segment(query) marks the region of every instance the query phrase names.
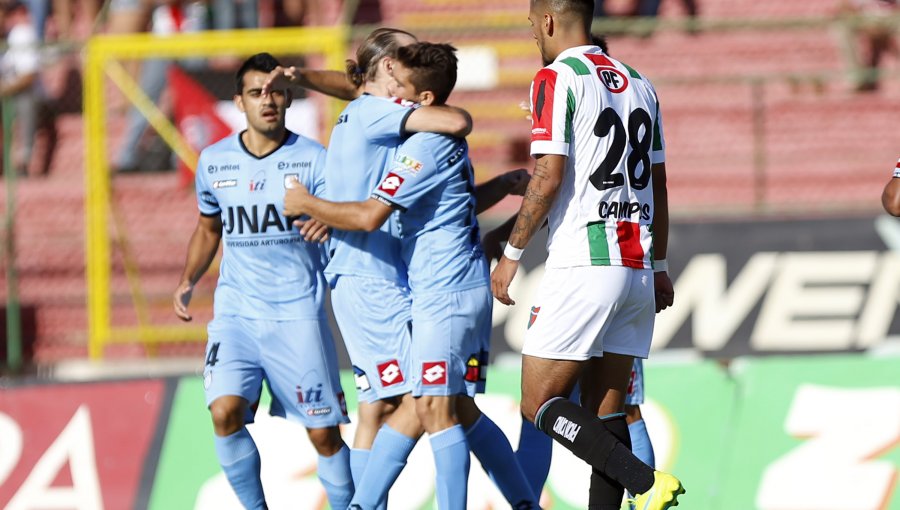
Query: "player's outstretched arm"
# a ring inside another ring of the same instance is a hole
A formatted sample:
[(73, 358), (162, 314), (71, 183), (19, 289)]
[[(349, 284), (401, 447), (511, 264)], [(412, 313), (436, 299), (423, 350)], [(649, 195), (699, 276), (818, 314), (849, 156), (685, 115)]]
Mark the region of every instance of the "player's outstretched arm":
[[(349, 231), (362, 231), (371, 232), (378, 229), (387, 219), (393, 211), (393, 208), (375, 199), (358, 202), (333, 202), (321, 199), (310, 194), (307, 188), (298, 182), (294, 181), (291, 187), (286, 190), (283, 215), (292, 217), (309, 216), (333, 228)], [(302, 229), (305, 223), (302, 219), (293, 223)]]
[[(882, 196), (882, 203), (885, 210), (893, 216), (900, 217), (900, 176), (894, 176), (885, 186)], [(898, 168), (900, 168), (900, 163), (898, 163)]]
[[(653, 165), (652, 170), (653, 195), (654, 203), (653, 232), (653, 253), (655, 261), (664, 261), (667, 256), (667, 250), (669, 227), (667, 184), (666, 170), (665, 163), (658, 163)], [(674, 303), (674, 289), (666, 268), (655, 267), (654, 272), (656, 307), (657, 312), (666, 309)]]
[(519, 256), (535, 233), (543, 224), (558, 193), (564, 174), (567, 157), (559, 155), (537, 155), (535, 169), (527, 188), (504, 254), (491, 274), (491, 283), (493, 294), (502, 304), (511, 305), (516, 303), (509, 297), (508, 289), (517, 271)]
[(191, 299), (193, 287), (206, 272), (217, 252), (222, 234), (222, 224), (219, 215), (211, 216), (200, 215), (197, 225), (190, 239), (185, 265), (180, 282), (174, 293), (173, 300), (174, 311), (179, 318), (189, 322), (192, 318), (188, 311), (188, 306)]
[(332, 97), (350, 101), (362, 95), (362, 87), (358, 87), (348, 80), (346, 73), (340, 71), (307, 69), (303, 68), (277, 66), (269, 75), (263, 86), (263, 93), (267, 93), (276, 88), (299, 87), (319, 92)]
[(476, 210), (476, 214), (480, 214), (497, 203), (508, 195), (523, 195), (527, 187), (530, 177), (527, 170), (523, 168), (519, 168), (505, 173), (493, 178), (486, 182), (476, 186), (475, 190)]
[(471, 133), (473, 124), (471, 116), (468, 112), (460, 108), (446, 105), (438, 106), (425, 106), (418, 108), (409, 115), (404, 126), (405, 133), (426, 132), (445, 134), (460, 138), (464, 137)]

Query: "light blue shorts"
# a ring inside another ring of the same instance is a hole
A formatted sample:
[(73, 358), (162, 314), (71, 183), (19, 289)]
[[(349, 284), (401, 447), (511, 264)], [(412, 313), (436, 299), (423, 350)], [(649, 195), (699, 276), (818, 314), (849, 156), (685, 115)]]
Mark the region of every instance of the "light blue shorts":
[(473, 397), (476, 393), (484, 391), (490, 342), (493, 297), (489, 286), (481, 286), (461, 291), (414, 294), (412, 309), (413, 322), (412, 337), (414, 396), (430, 395), (439, 396), (466, 394)]
[(409, 354), (411, 337), (411, 302), (408, 288), (388, 280), (343, 275), (337, 278), (331, 293), (332, 309), (352, 363), (359, 401), (370, 402), (404, 394), (411, 391)]
[[(349, 422), (344, 395), (340, 384), (338, 364), (333, 339), (325, 318), (285, 321), (260, 320), (233, 316), (214, 317), (208, 328), (204, 380), (207, 407), (219, 397), (233, 395), (242, 397), (252, 404), (258, 402), (261, 393), (262, 381), (266, 380), (272, 399), (270, 414), (284, 417), (310, 428), (323, 428)], [(248, 416), (247, 422), (252, 422), (252, 416)]]

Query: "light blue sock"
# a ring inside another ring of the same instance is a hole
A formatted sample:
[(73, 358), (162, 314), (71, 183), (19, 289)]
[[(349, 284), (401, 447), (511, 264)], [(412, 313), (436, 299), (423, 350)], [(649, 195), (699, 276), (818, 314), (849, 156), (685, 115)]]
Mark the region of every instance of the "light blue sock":
[(651, 467), (655, 467), (655, 457), (651, 440), (647, 431), (644, 421), (640, 419), (628, 425), (629, 433), (631, 440), (633, 454), (640, 460)]
[(215, 449), (221, 466), (230, 484), (244, 507), (251, 510), (266, 509), (265, 497), (260, 479), (260, 457), (256, 445), (245, 426), (237, 432), (225, 437), (215, 436)]
[(325, 489), (331, 508), (343, 510), (349, 506), (354, 493), (354, 484), (352, 478), (350, 466), (350, 450), (345, 444), (338, 452), (329, 457), (318, 455), (318, 474), (320, 481)]
[(384, 424), (379, 430), (373, 443), (371, 452), (369, 456), (368, 466), (377, 466), (377, 469), (365, 469), (352, 501), (352, 505), (357, 505), (364, 510), (386, 508), (387, 498), (389, 490), (406, 464), (408, 458), (416, 443), (416, 439), (405, 436)]
[(456, 425), (430, 435), (430, 441), (435, 461), (436, 475), (436, 489), (437, 505), (440, 510), (465, 510), (467, 503), (467, 485), (470, 462), (469, 449), (462, 426)]
[(548, 475), (551, 463), (553, 442), (552, 438), (538, 429), (533, 424), (523, 417), (522, 422), (518, 448), (515, 453), (518, 463), (522, 469), (535, 497), (539, 499)]
[(350, 467), (355, 488), (359, 486), (370, 455), (371, 450), (354, 448), (350, 450)]
[(512, 449), (506, 436), (492, 420), (486, 415), (482, 414), (472, 427), (466, 430), (466, 437), (469, 447), (500, 491), (511, 506), (518, 509), (533, 508), (538, 508), (538, 502)]

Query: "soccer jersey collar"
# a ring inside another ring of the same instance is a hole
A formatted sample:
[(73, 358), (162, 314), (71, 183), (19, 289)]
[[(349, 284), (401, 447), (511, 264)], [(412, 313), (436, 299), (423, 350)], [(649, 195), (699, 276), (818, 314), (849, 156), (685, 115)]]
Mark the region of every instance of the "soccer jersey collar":
[(237, 133), (237, 140), (240, 147), (246, 154), (258, 160), (262, 160), (278, 151), (292, 140), (296, 139), (297, 135), (289, 130), (285, 130), (285, 134), (280, 144), (272, 150), (262, 155), (258, 156), (254, 154), (247, 148), (242, 139), (242, 135), (245, 130)]
[(595, 45), (585, 45), (570, 48), (565, 50), (556, 57), (553, 63), (559, 62), (567, 58), (580, 56), (589, 53), (603, 53), (599, 47)]

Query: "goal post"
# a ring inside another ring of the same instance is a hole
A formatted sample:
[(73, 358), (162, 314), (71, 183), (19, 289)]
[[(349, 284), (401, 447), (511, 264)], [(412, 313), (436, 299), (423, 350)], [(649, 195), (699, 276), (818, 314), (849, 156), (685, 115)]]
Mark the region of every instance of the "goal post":
[[(211, 31), (162, 37), (146, 34), (96, 36), (88, 42), (85, 52), (84, 77), (85, 202), (85, 250), (89, 357), (95, 360), (103, 358), (106, 345), (138, 341), (150, 345), (162, 342), (179, 342), (205, 338), (205, 328), (194, 325), (155, 325), (142, 319), (137, 326), (122, 327), (112, 324), (111, 277), (112, 255), (110, 229), (111, 217), (112, 183), (107, 151), (109, 137), (104, 99), (106, 80), (111, 80), (128, 100), (140, 111), (178, 158), (190, 168), (195, 169), (197, 154), (121, 66), (120, 61), (155, 58), (180, 59), (203, 57), (244, 57), (264, 51), (274, 54), (313, 55), (323, 57), (326, 69), (341, 69), (346, 56), (350, 31), (346, 26), (219, 31)], [(327, 115), (334, 119), (342, 106), (341, 102), (330, 100)], [(129, 273), (128, 277), (130, 286), (135, 275)]]

